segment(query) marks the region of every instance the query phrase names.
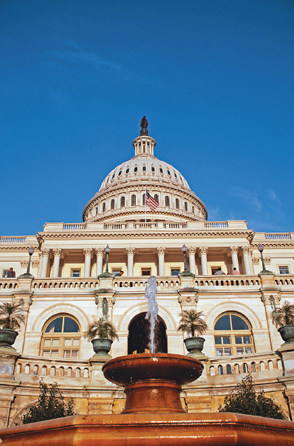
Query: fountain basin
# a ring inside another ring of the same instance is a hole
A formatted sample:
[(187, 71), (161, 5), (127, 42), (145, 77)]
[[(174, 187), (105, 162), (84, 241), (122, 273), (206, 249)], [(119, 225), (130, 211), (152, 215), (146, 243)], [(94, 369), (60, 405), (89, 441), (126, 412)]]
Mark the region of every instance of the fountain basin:
[(102, 370), (106, 378), (110, 381), (118, 385), (125, 386), (126, 401), (125, 408), (122, 413), (181, 413), (185, 412), (181, 404), (180, 395), (182, 390), (181, 386), (195, 380), (201, 375), (203, 368), (202, 363), (196, 359), (189, 357), (175, 354), (155, 353), (146, 353), (118, 357), (111, 360), (104, 364)]

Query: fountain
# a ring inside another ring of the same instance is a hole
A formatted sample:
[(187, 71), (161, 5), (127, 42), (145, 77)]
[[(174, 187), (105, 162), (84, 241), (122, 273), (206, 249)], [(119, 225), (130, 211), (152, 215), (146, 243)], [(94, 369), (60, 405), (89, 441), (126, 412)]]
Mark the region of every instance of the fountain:
[(0, 445), (21, 446), (28, 444), (35, 446), (156, 446), (224, 446), (277, 446), (289, 446), (294, 444), (294, 423), (266, 418), (230, 413), (190, 414), (183, 409), (180, 398), (181, 386), (195, 380), (201, 375), (203, 367), (200, 361), (193, 358), (181, 355), (159, 353), (155, 352), (155, 325), (158, 309), (155, 299), (156, 282), (150, 277), (145, 294), (149, 303), (148, 317), (153, 328), (150, 337), (150, 353), (136, 354), (114, 358), (104, 364), (102, 369), (106, 378), (114, 383), (125, 387), (126, 399), (125, 409), (118, 415), (74, 416), (9, 428), (0, 430)]

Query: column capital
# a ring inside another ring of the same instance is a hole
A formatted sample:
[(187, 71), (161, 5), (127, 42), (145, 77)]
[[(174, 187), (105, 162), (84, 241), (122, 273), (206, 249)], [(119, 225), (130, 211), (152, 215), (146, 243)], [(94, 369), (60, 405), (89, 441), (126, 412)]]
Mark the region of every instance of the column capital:
[(158, 255), (164, 255), (165, 253), (166, 248), (164, 247), (158, 247), (157, 249)]
[(54, 248), (53, 250), (54, 256), (55, 257), (59, 256), (60, 257), (62, 253), (62, 249), (58, 248)]
[(51, 250), (47, 248), (43, 248), (42, 252), (42, 256), (49, 256)]
[(203, 247), (199, 247), (199, 251), (201, 255), (206, 255), (208, 251), (208, 247), (202, 246)]
[(243, 254), (248, 254), (249, 256), (250, 252), (250, 246), (244, 246), (242, 247), (241, 247)]
[(91, 255), (93, 250), (92, 248), (84, 248), (83, 251), (85, 255)]
[(95, 251), (97, 255), (103, 256), (104, 250), (104, 248), (98, 247), (100, 248), (96, 248)]
[(195, 247), (188, 247), (188, 251), (189, 255), (195, 255), (197, 250), (197, 248)]
[(133, 255), (135, 251), (135, 248), (131, 247), (127, 247), (126, 250), (127, 254), (129, 255)]
[(231, 255), (236, 254), (238, 254), (239, 247), (237, 246), (230, 246), (230, 249), (229, 247)]

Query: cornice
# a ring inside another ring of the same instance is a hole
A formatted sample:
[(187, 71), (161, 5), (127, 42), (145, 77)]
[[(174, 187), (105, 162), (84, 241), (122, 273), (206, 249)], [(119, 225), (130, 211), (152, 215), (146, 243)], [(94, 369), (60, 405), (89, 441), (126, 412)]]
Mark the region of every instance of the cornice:
[(9, 252), (14, 251), (21, 252), (25, 252), (27, 253), (30, 246), (33, 246), (35, 253), (39, 253), (40, 252), (38, 248), (38, 246), (31, 245), (21, 246), (17, 246), (17, 244), (13, 245), (15, 246), (0, 246), (0, 252)]
[[(279, 241), (270, 243), (262, 241), (262, 243), (263, 247), (267, 249), (270, 248), (294, 248), (294, 242), (290, 242), (288, 241), (282, 242), (280, 239)], [(258, 244), (253, 244), (250, 246), (254, 249), (258, 250)]]

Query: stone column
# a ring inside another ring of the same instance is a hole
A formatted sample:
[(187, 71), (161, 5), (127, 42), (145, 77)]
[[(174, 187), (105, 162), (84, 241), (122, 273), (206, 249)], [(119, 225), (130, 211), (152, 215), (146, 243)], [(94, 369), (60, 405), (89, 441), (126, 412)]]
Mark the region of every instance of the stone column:
[(128, 276), (131, 277), (133, 276), (133, 270), (134, 256), (135, 248), (129, 247), (131, 248), (126, 248), (127, 253), (128, 257), (127, 267), (128, 271)]
[(96, 265), (96, 274), (97, 278), (101, 273), (102, 275), (103, 269), (103, 252), (104, 252), (103, 248), (97, 248), (96, 251), (97, 258)]
[(206, 247), (200, 247), (199, 250), (201, 255), (201, 259), (202, 275), (208, 275), (207, 260), (207, 254), (208, 248)]
[(157, 247), (158, 256), (158, 260), (159, 268), (158, 275), (160, 276), (164, 276), (165, 274), (165, 267), (164, 263), (165, 259), (164, 258), (165, 252), (165, 248), (163, 247), (159, 247), (158, 249)]
[(44, 248), (42, 251), (42, 261), (40, 277), (43, 278), (45, 278), (47, 275), (48, 262), (50, 251), (49, 249)]
[(196, 248), (192, 247), (189, 247), (189, 251), (188, 249), (189, 255), (189, 269), (191, 273), (196, 274), (196, 267), (195, 258)]
[(91, 260), (92, 250), (91, 248), (87, 248), (83, 250), (85, 255), (84, 272), (84, 277), (91, 277)]
[(242, 248), (243, 256), (245, 268), (245, 274), (247, 275), (251, 275), (252, 273), (251, 268), (249, 255), (250, 253), (250, 248), (249, 246), (245, 246), (243, 247)]
[(237, 271), (240, 271), (239, 267), (238, 256), (238, 248), (239, 247), (234, 246), (230, 247), (230, 252), (231, 254), (233, 267), (236, 268)]
[[(279, 308), (279, 296), (278, 291), (274, 291), (274, 288), (277, 288), (274, 283), (274, 276), (273, 275), (265, 278), (271, 280), (272, 284), (273, 283), (271, 291), (267, 291), (268, 286), (267, 284), (263, 285), (262, 283), (261, 291), (262, 289), (261, 300), (264, 305), (265, 313), (268, 329), (269, 336), (270, 350), (276, 350), (281, 344), (283, 342), (277, 329), (274, 325), (272, 321), (272, 312), (275, 308)], [(266, 348), (263, 349), (266, 350)]]
[(53, 250), (54, 254), (54, 258), (53, 271), (52, 277), (57, 278), (55, 277), (59, 277), (59, 275), (60, 259), (62, 252), (63, 251), (59, 248), (57, 248)]

